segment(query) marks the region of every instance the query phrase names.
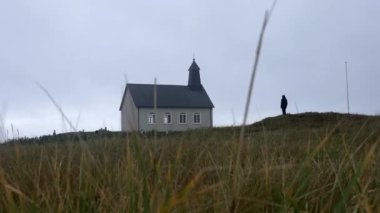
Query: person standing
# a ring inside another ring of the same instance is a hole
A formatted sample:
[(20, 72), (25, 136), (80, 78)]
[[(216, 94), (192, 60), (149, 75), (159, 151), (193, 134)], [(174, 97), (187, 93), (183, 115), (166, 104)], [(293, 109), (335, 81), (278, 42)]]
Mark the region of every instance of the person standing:
[(281, 104), (282, 114), (285, 115), (286, 115), (286, 110), (288, 103), (287, 99), (286, 99), (285, 95), (282, 95)]

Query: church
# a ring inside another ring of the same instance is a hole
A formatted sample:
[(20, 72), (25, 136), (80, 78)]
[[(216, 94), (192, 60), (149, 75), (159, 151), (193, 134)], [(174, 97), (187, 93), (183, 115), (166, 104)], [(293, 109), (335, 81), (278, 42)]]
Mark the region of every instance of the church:
[(192, 63), (188, 70), (188, 85), (182, 85), (138, 84), (131, 83), (127, 83), (124, 92), (119, 110), (121, 111), (121, 127), (122, 131), (142, 131), (146, 132), (155, 130), (164, 132), (175, 131), (184, 131), (190, 129), (213, 127), (213, 110), (214, 106), (201, 82), (200, 73), (200, 69), (194, 58)]

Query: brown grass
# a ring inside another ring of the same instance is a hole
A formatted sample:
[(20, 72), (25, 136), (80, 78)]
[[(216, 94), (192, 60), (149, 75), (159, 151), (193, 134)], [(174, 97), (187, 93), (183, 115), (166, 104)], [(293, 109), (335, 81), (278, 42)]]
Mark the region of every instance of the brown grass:
[[(247, 127), (244, 147), (247, 154), (242, 160), (244, 168), (235, 173), (233, 161), (238, 147), (239, 128), (219, 128), (193, 131), (184, 133), (158, 134), (156, 144), (153, 135), (142, 136), (137, 134), (129, 135), (128, 142), (121, 134), (109, 133), (83, 133), (82, 137), (85, 147), (74, 141), (72, 135), (59, 135), (55, 137), (46, 137), (36, 141), (4, 144), (0, 146), (0, 209), (5, 211), (82, 212), (94, 211), (109, 212), (169, 212), (173, 211), (182, 212), (230, 212), (232, 200), (239, 199), (239, 207), (235, 210), (240, 212), (263, 211), (369, 211), (378, 212), (380, 200), (380, 178), (379, 155), (380, 121), (379, 117), (348, 116), (333, 114), (303, 114), (272, 118)], [(238, 179), (240, 191), (235, 198), (233, 179)]]

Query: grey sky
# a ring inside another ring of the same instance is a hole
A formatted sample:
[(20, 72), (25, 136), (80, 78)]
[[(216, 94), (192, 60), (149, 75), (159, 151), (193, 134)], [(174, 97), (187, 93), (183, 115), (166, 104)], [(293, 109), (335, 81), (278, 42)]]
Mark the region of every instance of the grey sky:
[[(201, 81), (215, 104), (214, 125), (231, 125), (234, 120), (241, 122), (254, 53), (265, 10), (270, 7), (272, 1), (256, 0), (228, 1), (163, 0), (159, 1), (99, 0), (32, 0), (0, 0), (0, 112), (8, 137), (12, 137), (11, 128), (18, 129), (23, 136), (34, 136), (65, 131), (61, 116), (45, 94), (35, 85), (35, 80), (46, 87), (74, 123), (78, 123), (78, 129), (93, 130), (106, 126), (113, 130), (120, 130), (120, 114), (118, 110), (126, 80), (135, 83), (152, 83), (155, 76), (161, 84), (186, 84), (193, 53), (201, 70)], [(344, 61), (348, 61), (350, 87), (351, 111), (355, 113), (380, 114), (380, 64), (380, 0), (320, 0), (316, 1), (294, 0), (287, 1), (279, 0), (267, 29), (249, 117), (250, 122), (281, 113), (279, 106), (281, 95), (285, 94), (289, 101), (288, 111), (292, 113), (310, 111), (346, 111)]]

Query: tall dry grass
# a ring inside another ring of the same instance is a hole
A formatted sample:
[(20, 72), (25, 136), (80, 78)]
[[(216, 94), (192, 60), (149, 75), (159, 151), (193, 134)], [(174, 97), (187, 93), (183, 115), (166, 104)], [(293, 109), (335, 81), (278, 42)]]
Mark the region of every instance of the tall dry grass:
[[(124, 136), (110, 133), (87, 134), (82, 135), (84, 146), (76, 142), (74, 135), (67, 135), (58, 141), (56, 137), (21, 144), (17, 143), (4, 144), (0, 146), (0, 209), (7, 212), (49, 211), (82, 212), (94, 211), (109, 212), (206, 212), (211, 211), (215, 212), (288, 211), (361, 211), (378, 212), (380, 200), (380, 181), (379, 152), (380, 128), (379, 118), (365, 118), (357, 120), (342, 119), (317, 126), (318, 120), (297, 122), (303, 118), (280, 117), (247, 128), (244, 140), (246, 155), (241, 159), (245, 167), (235, 174), (234, 163), (240, 132), (238, 128), (221, 128), (193, 131), (184, 133), (158, 134), (155, 143), (154, 134), (145, 136), (130, 133), (128, 142)], [(235, 209), (231, 209), (231, 203), (237, 200), (239, 204)], [(234, 194), (236, 185), (236, 179), (240, 189), (238, 195)]]

